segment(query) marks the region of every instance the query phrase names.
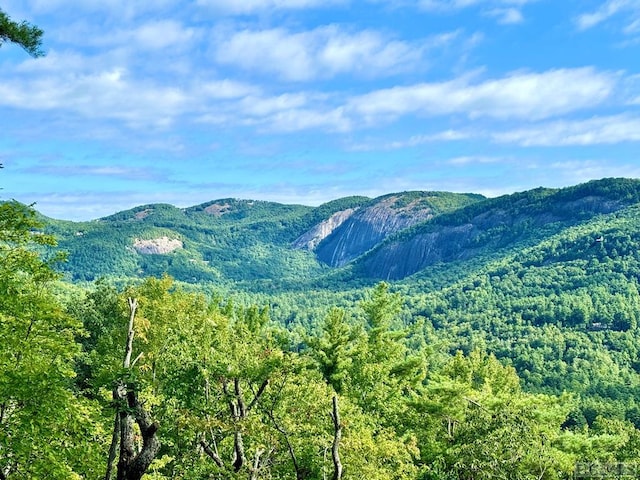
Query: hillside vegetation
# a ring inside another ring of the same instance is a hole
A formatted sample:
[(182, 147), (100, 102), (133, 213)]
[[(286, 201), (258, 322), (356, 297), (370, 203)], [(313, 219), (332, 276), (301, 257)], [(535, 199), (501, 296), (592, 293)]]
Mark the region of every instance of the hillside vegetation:
[[(269, 202), (223, 199), (184, 209), (162, 204), (142, 206), (91, 222), (72, 223), (47, 220), (47, 231), (58, 237), (60, 250), (68, 252), (68, 261), (61, 267), (72, 281), (94, 280), (103, 276), (134, 277), (156, 276), (168, 273), (179, 280), (192, 283), (210, 282), (239, 283), (250, 289), (255, 281), (260, 285), (272, 284), (273, 288), (291, 288), (301, 286), (300, 279), (312, 280), (321, 278), (335, 262), (327, 261), (327, 256), (339, 256), (341, 265), (359, 256), (392, 234), (426, 219), (451, 211), (480, 199), (478, 195), (464, 195), (436, 192), (406, 192), (373, 199), (350, 197), (334, 201), (315, 208), (296, 205), (283, 205)], [(172, 251), (170, 255), (146, 255), (135, 248), (136, 242), (155, 240), (182, 242), (182, 247)], [(335, 222), (339, 216), (344, 223)]]
[(182, 210), (169, 205), (147, 205), (91, 222), (74, 223), (42, 218), (26, 207), (9, 201), (0, 208), (0, 478), (237, 479), (565, 479), (637, 474), (640, 445), (640, 180), (607, 179), (563, 189), (539, 189), (496, 198), (438, 192), (403, 192), (372, 199), (350, 197), (314, 207), (225, 199)]

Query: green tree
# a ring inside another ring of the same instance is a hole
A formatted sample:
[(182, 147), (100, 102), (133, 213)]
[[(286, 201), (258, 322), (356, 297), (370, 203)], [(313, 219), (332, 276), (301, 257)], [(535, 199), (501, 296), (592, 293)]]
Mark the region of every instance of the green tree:
[(42, 49), (42, 38), (43, 32), (40, 28), (25, 21), (19, 22), (13, 21), (4, 11), (0, 10), (0, 46), (7, 41), (18, 45), (33, 57), (37, 57), (45, 55)]
[(474, 350), (468, 357), (458, 353), (436, 372), (431, 374), (422, 392), (416, 396), (406, 423), (413, 424), (420, 441), (422, 458), (426, 467), (426, 478), (477, 479), (501, 478), (510, 479), (543, 479), (566, 478), (573, 469), (577, 457), (563, 451), (557, 445), (563, 434), (561, 427), (572, 405), (570, 398), (528, 394), (521, 391), (518, 378), (513, 368), (502, 366), (496, 358)]
[(353, 361), (350, 370), (347, 391), (362, 407), (366, 411), (375, 413), (393, 424), (394, 420), (402, 416), (402, 412), (406, 407), (405, 398), (398, 392), (407, 392), (421, 383), (425, 374), (425, 362), (421, 352), (411, 352), (407, 346), (408, 330), (394, 326), (402, 307), (402, 300), (399, 294), (389, 292), (389, 284), (382, 282), (369, 291), (360, 306), (365, 315), (364, 333), (358, 338), (353, 347)]
[(67, 314), (52, 292), (52, 284), (57, 277), (49, 262), (44, 261), (39, 251), (55, 244), (54, 238), (39, 233), (40, 225), (32, 209), (16, 202), (0, 203), (0, 339), (0, 461), (0, 479), (31, 478), (71, 479), (85, 475), (95, 479), (99, 474), (100, 457), (104, 454), (103, 445), (92, 440), (100, 434), (98, 409), (92, 401), (80, 397), (74, 393), (74, 366), (79, 350), (76, 338), (83, 335), (82, 325)]
[(310, 337), (308, 341), (311, 348), (310, 353), (315, 360), (326, 382), (332, 386), (336, 392), (342, 393), (345, 382), (349, 374), (353, 359), (353, 344), (358, 335), (357, 331), (346, 322), (346, 312), (342, 309), (332, 308), (322, 323), (319, 335)]

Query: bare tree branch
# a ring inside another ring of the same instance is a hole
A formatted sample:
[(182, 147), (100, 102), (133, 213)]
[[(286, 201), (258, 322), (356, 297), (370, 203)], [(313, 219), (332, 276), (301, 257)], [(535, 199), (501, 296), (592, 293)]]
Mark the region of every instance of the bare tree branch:
[(130, 316), (127, 335), (125, 354), (123, 362), (123, 367), (126, 369), (130, 368), (132, 351), (133, 349), (134, 327), (134, 323), (135, 315), (137, 307), (137, 299), (133, 298), (128, 298), (128, 300), (130, 311)]
[[(140, 480), (156, 456), (160, 448), (160, 442), (156, 435), (159, 427), (158, 423), (153, 421), (151, 416), (137, 396), (135, 387), (122, 382), (113, 390), (114, 403), (118, 409), (114, 423), (114, 438), (112, 442), (105, 480), (110, 480), (113, 461), (111, 449), (115, 451), (117, 447), (116, 432), (119, 431), (119, 441), (120, 447), (117, 468), (117, 480)], [(138, 304), (136, 298), (128, 298), (130, 314), (123, 365), (123, 369), (131, 369), (131, 357), (133, 349), (134, 327), (135, 316)], [(138, 425), (142, 439), (142, 448), (136, 453), (134, 422)]]
[(331, 416), (333, 420), (334, 428), (334, 438), (332, 446), (332, 456), (334, 467), (334, 472), (331, 480), (341, 480), (343, 468), (339, 455), (339, 444), (341, 440), (342, 432), (342, 427), (339, 414), (338, 403), (338, 399), (336, 395), (334, 395), (332, 401), (332, 407), (333, 405)]
[(269, 383), (269, 379), (265, 379), (258, 389), (259, 390), (255, 393), (254, 397), (247, 408), (247, 410), (251, 410), (257, 403), (264, 392)]
[(224, 463), (217, 453), (215, 452), (205, 440), (201, 439), (200, 441), (200, 445), (201, 445), (204, 451), (214, 462), (220, 468), (224, 468)]

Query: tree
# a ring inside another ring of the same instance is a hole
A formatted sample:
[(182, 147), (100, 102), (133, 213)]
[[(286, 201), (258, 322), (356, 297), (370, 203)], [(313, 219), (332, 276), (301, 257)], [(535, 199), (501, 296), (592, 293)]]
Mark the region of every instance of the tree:
[(16, 202), (0, 203), (0, 339), (0, 465), (0, 479), (29, 478), (73, 479), (85, 474), (87, 478), (97, 478), (102, 449), (100, 443), (91, 440), (98, 436), (98, 409), (94, 402), (80, 397), (74, 393), (74, 366), (79, 350), (75, 339), (83, 334), (80, 323), (66, 314), (52, 292), (51, 285), (57, 276), (48, 262), (44, 261), (39, 251), (55, 244), (54, 238), (39, 232), (41, 227), (32, 209)]
[(427, 467), (425, 479), (448, 478), (464, 480), (472, 479), (476, 480), (494, 478), (524, 479), (528, 478), (547, 479), (566, 478), (574, 467), (576, 458), (556, 447), (563, 434), (561, 428), (571, 406), (569, 397), (557, 397), (529, 394), (521, 390), (514, 368), (502, 366), (496, 358), (474, 350), (467, 358), (459, 352), (440, 369), (430, 375), (423, 391), (415, 397), (407, 423), (417, 422), (413, 428), (419, 436), (423, 461)]
[(337, 308), (332, 308), (323, 321), (319, 335), (309, 338), (308, 342), (311, 348), (310, 353), (315, 360), (326, 382), (333, 387), (337, 393), (342, 393), (344, 383), (352, 363), (354, 353), (351, 345), (357, 339), (358, 333), (345, 321), (345, 311)]
[(39, 57), (44, 55), (42, 48), (42, 38), (43, 32), (40, 28), (25, 21), (19, 22), (13, 21), (4, 11), (0, 10), (0, 47), (4, 42), (9, 42), (17, 44), (34, 57)]
[[(105, 479), (110, 480), (113, 459), (114, 461), (118, 442), (120, 446), (117, 468), (117, 480), (140, 480), (156, 457), (161, 445), (157, 437), (158, 423), (152, 419), (144, 404), (139, 397), (135, 382), (127, 382), (124, 377), (114, 386), (113, 393), (114, 402), (118, 408), (114, 422), (113, 436)], [(136, 363), (137, 358), (132, 361), (136, 311), (138, 307), (137, 299), (129, 297), (128, 302), (130, 313), (123, 364), (125, 376), (129, 376), (131, 367)], [(142, 446), (136, 445), (136, 437), (137, 433), (134, 427), (134, 421), (142, 438)]]
[(403, 416), (406, 403), (398, 392), (406, 392), (411, 390), (423, 380), (425, 373), (425, 363), (420, 352), (411, 352), (406, 344), (410, 331), (403, 329), (394, 329), (393, 324), (402, 310), (402, 299), (398, 293), (390, 293), (388, 283), (381, 282), (370, 291), (360, 305), (365, 317), (364, 333), (354, 343), (352, 361), (347, 378), (345, 392), (356, 400), (365, 411), (376, 414), (390, 422)]

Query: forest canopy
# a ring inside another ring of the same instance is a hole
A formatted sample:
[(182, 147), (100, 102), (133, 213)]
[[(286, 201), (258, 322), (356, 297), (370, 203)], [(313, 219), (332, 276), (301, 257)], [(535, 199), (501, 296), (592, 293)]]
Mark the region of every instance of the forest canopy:
[[(236, 479), (285, 478), (306, 479), (335, 478), (399, 479), (566, 478), (594, 468), (634, 467), (640, 446), (636, 364), (637, 307), (631, 307), (638, 285), (626, 283), (581, 298), (580, 288), (554, 297), (545, 292), (543, 278), (553, 274), (557, 286), (601, 276), (637, 255), (602, 229), (611, 244), (591, 253), (585, 269), (551, 271), (545, 257), (569, 258), (582, 247), (555, 237), (506, 264), (492, 264), (458, 284), (430, 291), (419, 283), (395, 285), (384, 282), (359, 290), (352, 303), (337, 295), (309, 310), (313, 322), (285, 324), (280, 317), (286, 298), (264, 302), (242, 300), (197, 289), (166, 276), (116, 283), (103, 280), (81, 286), (64, 283), (52, 267), (62, 258), (50, 256), (56, 239), (41, 232), (43, 226), (32, 209), (9, 201), (0, 208), (0, 336), (0, 468), (1, 478)], [(611, 295), (620, 295), (618, 315), (596, 317), (586, 304), (611, 305)], [(559, 312), (553, 304), (562, 300), (574, 308)], [(523, 297), (506, 295), (521, 290)]]

